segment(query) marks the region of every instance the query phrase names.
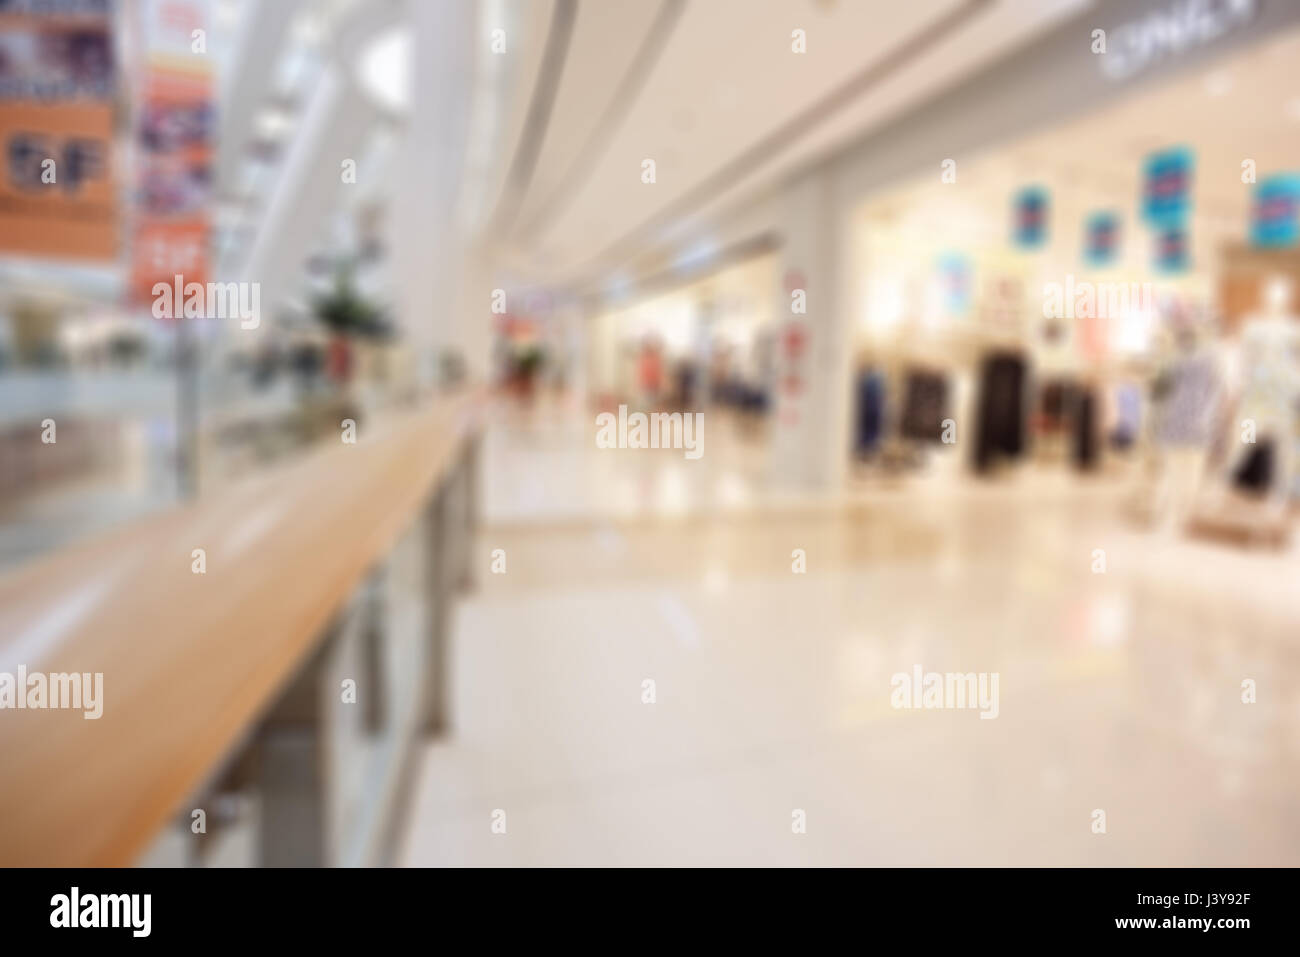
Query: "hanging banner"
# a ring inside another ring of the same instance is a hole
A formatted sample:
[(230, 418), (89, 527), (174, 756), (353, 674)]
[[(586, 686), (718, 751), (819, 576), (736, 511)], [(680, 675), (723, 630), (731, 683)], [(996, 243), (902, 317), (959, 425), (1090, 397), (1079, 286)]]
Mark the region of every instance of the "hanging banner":
[(1091, 214), (1085, 222), (1084, 259), (1089, 266), (1102, 267), (1114, 264), (1118, 255), (1119, 233), (1119, 216), (1113, 212), (1103, 211)]
[(32, 0), (11, 0), (0, 4), (0, 142), (4, 151), (4, 170), (0, 177), (0, 252), (90, 262), (114, 261), (118, 253), (118, 208), (111, 168), (115, 73), (111, 3), (106, 0), (64, 0), (54, 3)]
[(1276, 248), (1294, 246), (1300, 238), (1300, 222), (1296, 213), (1300, 206), (1300, 173), (1275, 174), (1256, 184), (1252, 213), (1251, 238), (1256, 247)]
[(136, 169), (130, 290), (135, 301), (148, 302), (158, 281), (172, 286), (177, 275), (186, 283), (206, 283), (209, 273), (212, 190), (215, 173), (213, 74), (206, 47), (209, 12), (208, 0), (146, 0), (142, 3), (140, 29), (146, 65), (138, 89), (138, 113), (135, 133)]
[(1190, 263), (1188, 231), (1185, 226), (1178, 225), (1157, 231), (1155, 238), (1155, 268), (1162, 273), (1180, 273), (1186, 271)]
[(1015, 245), (1023, 249), (1029, 249), (1041, 247), (1046, 239), (1048, 204), (1048, 193), (1040, 187), (1028, 187), (1017, 193), (1014, 202), (1014, 219), (1013, 232)]
[(1144, 163), (1142, 210), (1144, 220), (1158, 230), (1182, 225), (1186, 221), (1191, 205), (1191, 188), (1193, 168), (1193, 153), (1183, 146), (1151, 154)]

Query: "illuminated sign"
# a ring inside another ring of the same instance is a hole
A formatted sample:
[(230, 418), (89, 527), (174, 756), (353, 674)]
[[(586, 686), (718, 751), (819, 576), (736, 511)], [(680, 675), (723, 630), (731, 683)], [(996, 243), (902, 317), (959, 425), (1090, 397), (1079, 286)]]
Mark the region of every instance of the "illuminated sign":
[(1129, 79), (1162, 59), (1180, 55), (1190, 50), (1208, 45), (1224, 35), (1249, 23), (1258, 11), (1258, 0), (1179, 0), (1108, 32), (1107, 52), (1099, 56), (1102, 71), (1110, 79), (1118, 81)]

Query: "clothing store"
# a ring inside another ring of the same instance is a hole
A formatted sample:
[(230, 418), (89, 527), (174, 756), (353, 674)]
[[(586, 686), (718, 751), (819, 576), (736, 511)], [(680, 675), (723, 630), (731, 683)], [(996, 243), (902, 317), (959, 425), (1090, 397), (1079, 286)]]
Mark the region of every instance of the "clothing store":
[(779, 283), (776, 256), (770, 251), (761, 251), (661, 278), (657, 287), (641, 288), (623, 304), (615, 300), (609, 309), (593, 319), (588, 329), (591, 337), (589, 382), (600, 407), (612, 409), (622, 402), (643, 410), (689, 411), (707, 407), (730, 410), (741, 423), (759, 419), (769, 411), (775, 329), (773, 300)]
[(1068, 474), (1124, 485), (1134, 520), (1153, 527), (1280, 542), (1300, 491), (1300, 258), (1296, 217), (1300, 194), (1300, 95), (1293, 82), (1300, 27), (1235, 38), (1226, 50), (1077, 112), (1064, 122), (1030, 124), (1026, 135), (950, 158), (861, 202), (851, 223), (852, 329), (851, 437), (854, 476), (860, 479), (941, 471), (1011, 480)]

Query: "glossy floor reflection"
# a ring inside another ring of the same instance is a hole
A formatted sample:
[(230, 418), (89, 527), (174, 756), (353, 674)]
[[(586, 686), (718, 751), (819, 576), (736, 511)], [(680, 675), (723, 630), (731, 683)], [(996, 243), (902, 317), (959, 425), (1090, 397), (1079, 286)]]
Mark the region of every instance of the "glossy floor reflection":
[[(454, 732), (423, 757), (401, 860), (409, 864), (1292, 865), (1300, 864), (1300, 606), (1295, 555), (1151, 534), (1127, 525), (1114, 489), (1056, 481), (989, 486), (967, 481), (941, 495), (924, 483), (817, 510), (765, 508), (711, 516), (611, 519), (599, 509), (550, 522), (487, 525), (477, 545), (484, 571), (492, 549), (506, 549), (507, 573), (480, 575), (478, 591), (458, 609), (453, 657)], [(999, 717), (982, 721), (973, 710), (894, 710), (890, 677), (919, 665), (926, 671), (998, 673)], [(791, 572), (793, 549), (807, 552), (807, 573)], [(1242, 681), (1256, 681), (1258, 702), (1242, 704)], [(807, 833), (791, 833), (794, 810), (806, 812)], [(1106, 811), (1106, 834), (1091, 831), (1096, 809)], [(1094, 548), (1106, 550), (1106, 572), (1094, 573)], [(642, 703), (644, 680), (655, 681), (656, 703)], [(505, 811), (506, 834), (493, 833), (493, 811)]]

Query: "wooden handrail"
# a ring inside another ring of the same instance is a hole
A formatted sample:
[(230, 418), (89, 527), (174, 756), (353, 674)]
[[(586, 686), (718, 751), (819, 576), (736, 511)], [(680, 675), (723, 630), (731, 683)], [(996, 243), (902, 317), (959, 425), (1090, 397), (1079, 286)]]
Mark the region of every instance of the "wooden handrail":
[[(382, 558), (456, 463), (466, 438), (479, 426), (480, 396), (464, 392), (375, 427), (375, 434), (320, 450), (190, 506), (173, 509), (16, 569), (0, 580), (0, 671), (103, 673), (103, 712), (98, 720), (87, 720), (81, 710), (0, 710), (0, 865), (128, 865), (234, 749), (315, 647), (333, 617), (374, 563)], [(193, 573), (191, 553), (199, 547), (206, 551), (206, 574)]]

